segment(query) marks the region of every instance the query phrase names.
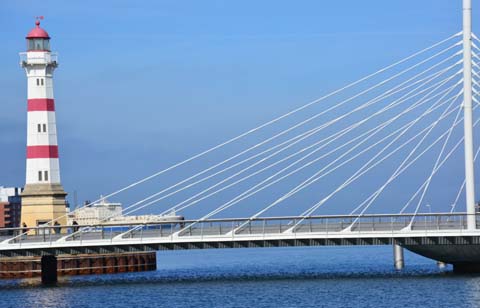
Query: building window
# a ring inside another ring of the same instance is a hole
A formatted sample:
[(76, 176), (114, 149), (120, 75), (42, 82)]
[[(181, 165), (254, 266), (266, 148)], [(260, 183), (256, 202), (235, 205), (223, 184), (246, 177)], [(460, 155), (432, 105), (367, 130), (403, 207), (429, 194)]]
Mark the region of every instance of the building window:
[(44, 180), (47, 181), (48, 181), (48, 171), (44, 171)]
[(43, 132), (47, 132), (47, 128), (46, 124), (43, 124)]
[(36, 80), (37, 86), (41, 85), (40, 84), (40, 81), (38, 77)]
[(42, 171), (38, 171), (38, 181), (42, 181)]
[(41, 78), (41, 83), (42, 87), (44, 84), (44, 80), (45, 79)]
[(38, 132), (41, 132), (41, 127), (42, 129), (41, 124), (38, 124), (37, 126)]

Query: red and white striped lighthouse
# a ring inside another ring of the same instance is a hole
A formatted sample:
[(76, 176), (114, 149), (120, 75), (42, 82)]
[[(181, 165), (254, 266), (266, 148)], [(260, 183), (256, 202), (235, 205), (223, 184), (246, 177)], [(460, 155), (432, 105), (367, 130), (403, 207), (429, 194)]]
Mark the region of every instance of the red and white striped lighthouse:
[(27, 108), (28, 112), (27, 121), (26, 183), (22, 198), (22, 220), (27, 226), (40, 225), (66, 214), (65, 193), (61, 184), (55, 110), (55, 105), (53, 91), (53, 73), (58, 65), (56, 53), (52, 53), (50, 49), (50, 38), (47, 32), (39, 26), (41, 21), (37, 20), (35, 28), (30, 31), (26, 37), (27, 43), (27, 51), (20, 54), (22, 66), (25, 70), (27, 76), (28, 92)]

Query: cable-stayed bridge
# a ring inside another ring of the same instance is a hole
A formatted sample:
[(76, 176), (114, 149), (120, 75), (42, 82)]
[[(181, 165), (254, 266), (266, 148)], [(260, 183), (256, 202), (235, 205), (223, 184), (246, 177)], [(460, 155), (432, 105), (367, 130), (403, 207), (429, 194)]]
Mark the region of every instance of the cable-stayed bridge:
[[(106, 219), (105, 224), (78, 226), (54, 225), (12, 229), (13, 235), (4, 235), (0, 244), (0, 256), (6, 257), (51, 254), (105, 253), (109, 252), (232, 247), (264, 247), (318, 245), (370, 245), (389, 244), (400, 245), (440, 261), (457, 264), (480, 264), (480, 254), (476, 248), (480, 242), (475, 201), (474, 163), (480, 151), (480, 147), (474, 148), (473, 132), (480, 119), (475, 116), (479, 104), (480, 41), (471, 31), (471, 5), (465, 0), (463, 30), (360, 79), (211, 148), (109, 194), (103, 198), (119, 197), (156, 180), (155, 191), (129, 204), (124, 210), (125, 215), (142, 212), (152, 214), (184, 213), (188, 219), (176, 221), (155, 221), (139, 224), (113, 224)], [(195, 217), (187, 213), (197, 213)]]

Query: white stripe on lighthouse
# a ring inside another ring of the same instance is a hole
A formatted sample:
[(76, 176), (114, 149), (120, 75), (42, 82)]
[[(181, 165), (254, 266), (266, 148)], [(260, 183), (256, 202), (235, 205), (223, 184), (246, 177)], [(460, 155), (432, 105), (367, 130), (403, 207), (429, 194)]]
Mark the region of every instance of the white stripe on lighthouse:
[(57, 145), (57, 138), (56, 125), (55, 112), (47, 111), (49, 112), (41, 111), (28, 111), (27, 145)]

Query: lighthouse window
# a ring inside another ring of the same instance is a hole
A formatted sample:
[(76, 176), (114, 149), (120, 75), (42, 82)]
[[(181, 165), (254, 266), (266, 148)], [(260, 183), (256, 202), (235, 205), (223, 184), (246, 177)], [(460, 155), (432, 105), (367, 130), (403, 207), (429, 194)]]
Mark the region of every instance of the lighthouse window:
[(41, 127), (42, 129), (41, 124), (38, 124), (37, 126), (38, 132), (41, 132)]
[(42, 171), (38, 171), (38, 181), (42, 181)]
[(50, 50), (50, 46), (49, 41), (48, 39), (39, 38), (37, 39), (29, 39), (28, 42), (28, 48), (29, 52), (31, 50), (48, 51)]
[(37, 86), (41, 85), (40, 84), (40, 81), (38, 77), (36, 80)]
[(44, 171), (44, 180), (47, 181), (48, 181), (48, 171)]
[(42, 77), (41, 82), (42, 87), (44, 84), (44, 79)]
[(46, 132), (47, 130), (46, 124), (43, 124), (43, 132)]

